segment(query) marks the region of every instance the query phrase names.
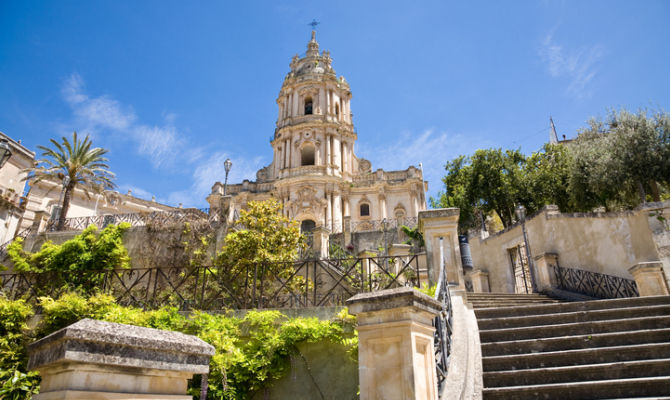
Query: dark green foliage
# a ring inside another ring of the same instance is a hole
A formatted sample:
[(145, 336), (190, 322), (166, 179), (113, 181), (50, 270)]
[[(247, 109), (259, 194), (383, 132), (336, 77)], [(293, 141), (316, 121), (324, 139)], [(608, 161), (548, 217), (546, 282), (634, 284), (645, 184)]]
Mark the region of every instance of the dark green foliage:
[(624, 110), (610, 113), (607, 121), (592, 119), (588, 127), (580, 131), (576, 140), (569, 144), (547, 145), (540, 151), (526, 157), (518, 151), (495, 149), (478, 150), (470, 157), (460, 156), (446, 164), (445, 190), (437, 200), (431, 199), (432, 207), (460, 207), (459, 231), (464, 234), (468, 229), (481, 226), (482, 217), (499, 216), (504, 228), (515, 222), (514, 209), (516, 205), (524, 205), (529, 215), (549, 204), (557, 204), (562, 212), (589, 211), (602, 206), (609, 210), (632, 208), (649, 200), (658, 201), (667, 197), (670, 184), (670, 116), (665, 112), (657, 112), (650, 115), (646, 110), (633, 114)]

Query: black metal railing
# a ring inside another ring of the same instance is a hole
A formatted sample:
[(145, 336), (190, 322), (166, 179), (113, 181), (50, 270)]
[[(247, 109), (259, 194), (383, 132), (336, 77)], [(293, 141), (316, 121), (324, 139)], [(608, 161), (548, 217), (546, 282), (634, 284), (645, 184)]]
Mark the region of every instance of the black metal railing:
[(579, 269), (569, 268), (565, 268), (555, 265), (553, 269), (558, 289), (564, 290), (581, 294), (600, 299), (607, 299), (631, 297), (639, 297), (638, 289), (635, 281), (628, 279)]
[(418, 255), (406, 256), (308, 260), (292, 262), (240, 263), (224, 266), (123, 269), (92, 271), (0, 274), (0, 288), (9, 299), (23, 299), (34, 301), (41, 296), (57, 297), (68, 291), (101, 292), (111, 294), (119, 304), (151, 309), (166, 305), (173, 305), (183, 309), (217, 310), (224, 309), (269, 308), (290, 308), (344, 305), (346, 300), (358, 293), (387, 289), (402, 286), (420, 287)]
[(1, 245), (0, 246), (0, 260), (3, 260), (7, 255), (7, 248), (15, 239), (19, 237), (23, 239), (24, 239), (35, 232), (35, 230), (32, 226), (20, 231), (15, 237)]
[(440, 268), (440, 273), (434, 298), (442, 303), (442, 309), (440, 313), (434, 320), (433, 324), (435, 328), (434, 339), (434, 346), (436, 366), (436, 372), (438, 388), (438, 393), (441, 397), (446, 381), (448, 369), (448, 365), (452, 346), (452, 307), (450, 294), (444, 268)]
[(101, 228), (105, 227), (112, 224), (118, 224), (123, 222), (128, 223), (133, 227), (151, 225), (163, 225), (176, 223), (200, 221), (207, 221), (211, 223), (222, 221), (222, 217), (218, 211), (214, 211), (210, 212), (210, 209), (189, 208), (172, 211), (163, 211), (99, 215), (80, 217), (66, 218), (63, 229), (57, 229), (58, 220), (48, 220), (46, 227), (46, 231), (50, 232), (62, 230), (65, 231), (79, 231), (84, 229), (93, 224)]

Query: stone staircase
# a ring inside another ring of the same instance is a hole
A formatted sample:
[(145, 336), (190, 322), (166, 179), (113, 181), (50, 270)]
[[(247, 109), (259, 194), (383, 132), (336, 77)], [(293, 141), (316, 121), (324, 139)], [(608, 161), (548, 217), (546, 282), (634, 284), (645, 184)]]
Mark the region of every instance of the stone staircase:
[(557, 303), (561, 301), (541, 294), (518, 294), (496, 293), (473, 293), (469, 292), (467, 295), (467, 300), (475, 309), (484, 308), (512, 307), (529, 305), (534, 304)]
[(474, 306), (479, 328), (482, 352), (484, 399), (604, 399), (627, 398), (670, 398), (670, 297), (666, 296), (575, 302), (556, 302), (538, 295), (525, 295), (467, 294)]

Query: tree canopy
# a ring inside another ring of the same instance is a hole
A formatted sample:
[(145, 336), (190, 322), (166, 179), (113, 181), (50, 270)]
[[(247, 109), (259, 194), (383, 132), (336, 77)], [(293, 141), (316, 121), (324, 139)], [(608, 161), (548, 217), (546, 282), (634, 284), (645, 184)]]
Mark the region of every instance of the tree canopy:
[(606, 120), (592, 119), (572, 142), (546, 146), (526, 157), (518, 150), (488, 149), (478, 150), (471, 156), (462, 155), (448, 162), (445, 167), (447, 173), (443, 180), (446, 189), (435, 199), (431, 199), (432, 207), (457, 207), (461, 209), (459, 225), (461, 232), (480, 225), (483, 218), (499, 216), (505, 228), (515, 221), (514, 208), (521, 203), (532, 214), (548, 204), (556, 204), (563, 212), (588, 211), (601, 207), (610, 210), (631, 208), (649, 200), (658, 201), (670, 196), (670, 115), (661, 111), (652, 113), (642, 110), (635, 114), (623, 110), (610, 112)]

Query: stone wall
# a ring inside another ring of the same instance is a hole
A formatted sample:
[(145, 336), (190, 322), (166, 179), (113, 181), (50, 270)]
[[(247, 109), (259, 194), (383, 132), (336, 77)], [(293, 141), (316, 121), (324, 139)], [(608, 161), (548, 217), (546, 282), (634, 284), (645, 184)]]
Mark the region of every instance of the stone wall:
[[(529, 245), (533, 257), (546, 253), (554, 253), (558, 255), (558, 262), (561, 267), (576, 268), (625, 278), (633, 279), (628, 269), (641, 262), (664, 260), (665, 277), (670, 276), (670, 229), (667, 224), (663, 225), (663, 215), (670, 214), (670, 202), (647, 204), (630, 211), (606, 213), (560, 213), (556, 206), (548, 206), (526, 221), (526, 226)], [(483, 240), (478, 237), (470, 236), (470, 243), (475, 270), (488, 271), (490, 292), (514, 292), (514, 279), (511, 262), (507, 250), (523, 243), (522, 228), (520, 224), (516, 224)]]
[(330, 400), (341, 400), (358, 399), (358, 391), (359, 383), (357, 363), (342, 345), (328, 342), (308, 343), (304, 342), (297, 345), (297, 352), (291, 356), (291, 366), (286, 375), (272, 384), (268, 389), (257, 392), (251, 399), (256, 400), (282, 400), (286, 399), (303, 400), (321, 399)]

